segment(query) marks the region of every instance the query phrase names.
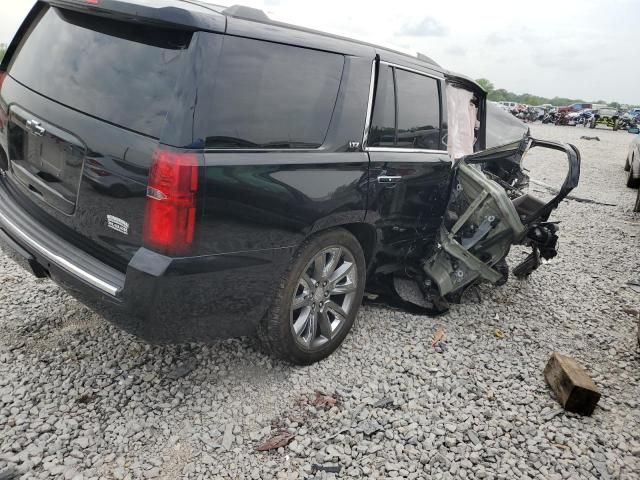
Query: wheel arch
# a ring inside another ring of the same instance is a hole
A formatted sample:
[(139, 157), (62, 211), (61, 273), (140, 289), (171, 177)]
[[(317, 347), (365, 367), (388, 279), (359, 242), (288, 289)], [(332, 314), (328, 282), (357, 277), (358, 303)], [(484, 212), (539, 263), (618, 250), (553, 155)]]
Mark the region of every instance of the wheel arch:
[(326, 218), (323, 222), (316, 224), (307, 237), (312, 235), (316, 235), (325, 231), (335, 228), (342, 228), (350, 232), (356, 239), (362, 247), (367, 267), (371, 265), (375, 257), (377, 241), (377, 233), (376, 228), (372, 225), (362, 221), (358, 221), (354, 218), (347, 218), (341, 221), (335, 218), (333, 222)]
[(353, 223), (343, 225), (341, 226), (352, 234), (359, 242), (363, 250), (367, 267), (369, 267), (374, 258), (374, 253), (376, 249), (377, 237), (377, 233), (375, 227), (366, 223)]

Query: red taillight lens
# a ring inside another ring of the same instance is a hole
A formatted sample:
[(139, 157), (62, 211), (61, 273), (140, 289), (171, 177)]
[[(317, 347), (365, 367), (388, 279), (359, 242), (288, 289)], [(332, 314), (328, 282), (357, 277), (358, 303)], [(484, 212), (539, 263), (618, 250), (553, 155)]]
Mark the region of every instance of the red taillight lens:
[(194, 238), (196, 211), (196, 195), (198, 187), (198, 160), (197, 155), (171, 152), (160, 150), (155, 153), (149, 175), (144, 231), (144, 241), (146, 246), (169, 255), (187, 254)]

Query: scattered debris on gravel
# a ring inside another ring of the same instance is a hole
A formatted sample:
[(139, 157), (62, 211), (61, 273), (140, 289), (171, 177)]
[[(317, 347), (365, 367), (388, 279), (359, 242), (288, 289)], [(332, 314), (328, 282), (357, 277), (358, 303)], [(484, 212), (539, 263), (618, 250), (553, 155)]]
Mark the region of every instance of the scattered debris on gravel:
[(575, 359), (557, 352), (554, 352), (551, 356), (544, 371), (545, 379), (558, 400), (565, 410), (583, 415), (592, 415), (595, 408), (601, 397), (601, 393), (589, 375), (583, 367), (579, 365)]
[[(562, 223), (559, 258), (539, 269), (527, 282), (511, 278), (503, 288), (480, 287), (481, 298), (466, 299), (438, 319), (373, 305), (364, 306), (345, 345), (320, 364), (299, 369), (273, 360), (260, 353), (253, 339), (227, 340), (212, 345), (150, 346), (122, 332), (85, 308), (52, 283), (27, 276), (2, 254), (0, 260), (0, 471), (24, 473), (23, 479), (145, 479), (210, 478), (291, 479), (324, 478), (543, 479), (608, 479), (637, 480), (640, 476), (640, 356), (637, 343), (637, 318), (624, 310), (639, 307), (640, 295), (626, 283), (639, 275), (638, 215), (631, 212), (636, 193), (625, 186), (623, 166), (630, 135), (598, 129), (599, 142), (580, 140), (581, 128), (531, 125), (534, 136), (576, 143), (583, 155), (582, 181), (574, 195), (600, 203), (564, 202), (554, 218)], [(590, 418), (564, 411), (549, 393), (542, 371), (550, 354), (557, 350), (580, 360), (604, 395)], [(532, 155), (527, 165), (535, 179), (550, 185), (563, 174), (564, 163)], [(438, 328), (447, 336), (432, 347)], [(512, 266), (521, 252), (514, 248)], [(258, 451), (267, 441), (272, 448)]]

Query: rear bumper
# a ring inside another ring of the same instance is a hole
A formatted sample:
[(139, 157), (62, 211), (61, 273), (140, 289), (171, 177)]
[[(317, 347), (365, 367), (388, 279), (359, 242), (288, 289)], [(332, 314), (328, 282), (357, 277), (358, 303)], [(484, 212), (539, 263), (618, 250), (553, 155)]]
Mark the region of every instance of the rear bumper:
[(253, 334), (259, 321), (270, 305), (274, 292), (293, 252), (288, 248), (186, 258), (170, 258), (144, 248), (139, 249), (130, 262), (125, 273), (113, 269), (45, 229), (13, 202), (0, 179), (0, 246), (4, 252), (29, 271), (40, 277), (48, 276), (79, 300), (128, 332), (152, 342), (171, 342), (204, 341), (216, 338), (226, 338)]

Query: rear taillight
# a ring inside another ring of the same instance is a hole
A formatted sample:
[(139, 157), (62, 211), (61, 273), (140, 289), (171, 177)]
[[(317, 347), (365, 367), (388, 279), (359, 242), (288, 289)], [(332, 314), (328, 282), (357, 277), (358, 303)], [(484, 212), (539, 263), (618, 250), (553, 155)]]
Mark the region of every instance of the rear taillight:
[(154, 156), (149, 175), (144, 231), (144, 242), (146, 246), (168, 255), (180, 255), (188, 253), (194, 238), (196, 214), (196, 195), (198, 187), (198, 155), (157, 150)]

